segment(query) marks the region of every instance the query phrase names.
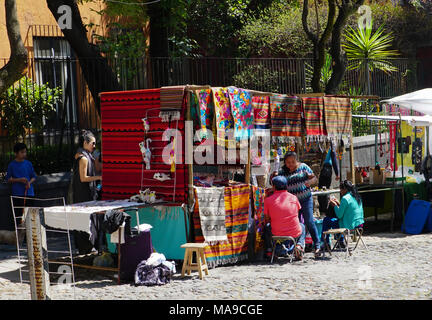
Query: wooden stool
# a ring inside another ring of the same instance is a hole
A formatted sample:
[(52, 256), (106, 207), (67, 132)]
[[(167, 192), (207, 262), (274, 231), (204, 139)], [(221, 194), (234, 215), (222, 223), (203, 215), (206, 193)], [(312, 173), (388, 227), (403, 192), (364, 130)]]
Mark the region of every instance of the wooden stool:
[[(205, 256), (204, 252), (204, 248), (209, 245), (206, 243), (188, 243), (181, 245), (181, 248), (186, 248), (182, 270), (182, 277), (184, 277), (186, 272), (190, 275), (192, 270), (197, 270), (199, 273), (199, 277), (202, 281), (203, 277), (203, 270), (207, 276), (208, 274), (208, 267)], [(197, 263), (192, 263), (193, 257), (193, 253), (196, 252)]]

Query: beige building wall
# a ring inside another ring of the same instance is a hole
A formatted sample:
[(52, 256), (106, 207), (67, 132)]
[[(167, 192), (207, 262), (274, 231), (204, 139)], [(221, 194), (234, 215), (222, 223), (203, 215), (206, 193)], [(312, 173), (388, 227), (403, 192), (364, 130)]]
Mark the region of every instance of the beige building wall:
[[(33, 49), (32, 35), (38, 36), (49, 35), (48, 33), (55, 33), (50, 36), (62, 36), (60, 29), (56, 27), (57, 23), (47, 5), (46, 0), (16, 0), (18, 17), (20, 25), (21, 33), (23, 40), (28, 48), (30, 56)], [(84, 24), (94, 24), (95, 26), (89, 32), (89, 40), (91, 38), (92, 33), (105, 34), (105, 27), (100, 15), (92, 10), (99, 11), (104, 7), (103, 2), (95, 1), (93, 2), (79, 5), (81, 16)], [(4, 1), (0, 1), (0, 59), (9, 58), (10, 54), (9, 40), (7, 34)], [(53, 26), (44, 28), (41, 26)]]

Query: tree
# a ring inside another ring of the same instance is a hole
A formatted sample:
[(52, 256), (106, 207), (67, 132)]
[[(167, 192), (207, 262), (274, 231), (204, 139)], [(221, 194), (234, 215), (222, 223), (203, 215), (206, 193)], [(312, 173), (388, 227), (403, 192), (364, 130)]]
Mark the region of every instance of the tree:
[(372, 23), (364, 28), (357, 27), (357, 29), (349, 28), (345, 35), (345, 42), (343, 45), (349, 62), (348, 69), (364, 71), (364, 79), (367, 86), (366, 90), (367, 94), (370, 94), (370, 79), (369, 75), (376, 69), (389, 73), (397, 70), (389, 60), (390, 59), (398, 55), (397, 51), (389, 49), (391, 46), (394, 39), (391, 33), (384, 34), (384, 25), (381, 25), (374, 34), (372, 31)]
[[(321, 83), (320, 84), (321, 74), (321, 70), (325, 63), (325, 54), (326, 44), (330, 37), (334, 25), (334, 21), (336, 16), (336, 0), (328, 0), (328, 12), (327, 23), (325, 28), (321, 36), (319, 34), (319, 23), (317, 20), (317, 34), (314, 34), (310, 29), (308, 24), (309, 6), (309, 0), (304, 0), (303, 4), (303, 8), (302, 21), (303, 27), (309, 39), (313, 45), (313, 74), (312, 78), (311, 85), (313, 92), (322, 92)], [(315, 1), (316, 14), (318, 13), (317, 4), (316, 0)], [(318, 20), (318, 14), (317, 17)]]
[[(331, 36), (330, 54), (333, 60), (333, 71), (332, 76), (325, 89), (325, 92), (330, 93), (337, 91), (342, 80), (345, 70), (345, 63), (341, 49), (341, 36), (344, 29), (350, 16), (355, 13), (365, 0), (328, 0), (328, 12), (327, 23), (324, 31), (320, 38), (319, 31), (319, 23), (317, 20), (317, 25), (318, 29), (316, 34), (310, 31), (308, 24), (309, 6), (309, 0), (304, 0), (303, 7), (303, 12), (302, 19), (303, 27), (309, 39), (313, 44), (313, 48), (314, 70), (311, 84), (313, 92), (322, 92), (323, 90), (320, 84), (321, 70), (325, 62), (325, 51), (327, 43)], [(317, 0), (315, 0), (315, 8), (316, 14), (318, 17), (318, 9)]]
[(0, 69), (0, 94), (3, 92), (21, 78), (27, 70), (28, 64), (28, 54), (21, 37), (20, 30), (20, 26), (17, 17), (16, 0), (5, 0), (6, 24), (7, 32), (9, 40), (11, 52), (9, 61), (5, 66)]
[(71, 29), (65, 28), (62, 29), (63, 34), (76, 54), (79, 60), (81, 68), (89, 89), (96, 104), (98, 112), (100, 112), (99, 93), (106, 91), (117, 91), (122, 89), (117, 80), (116, 76), (108, 63), (107, 59), (102, 56), (98, 46), (92, 44), (88, 41), (87, 34), (87, 30), (83, 23), (76, 0), (47, 0), (47, 5), (57, 22), (63, 14), (58, 11), (60, 6), (69, 6), (72, 10), (72, 25)]
[(364, 2), (364, 0), (350, 0), (346, 1), (342, 1), (342, 3), (338, 5), (338, 16), (336, 20), (333, 28), (330, 49), (330, 53), (332, 57), (333, 61), (333, 72), (331, 77), (325, 88), (325, 92), (329, 94), (335, 94), (339, 91), (339, 87), (343, 80), (344, 75), (346, 70), (346, 61), (342, 51), (341, 44), (341, 40), (342, 34), (350, 16), (354, 14), (360, 7)]

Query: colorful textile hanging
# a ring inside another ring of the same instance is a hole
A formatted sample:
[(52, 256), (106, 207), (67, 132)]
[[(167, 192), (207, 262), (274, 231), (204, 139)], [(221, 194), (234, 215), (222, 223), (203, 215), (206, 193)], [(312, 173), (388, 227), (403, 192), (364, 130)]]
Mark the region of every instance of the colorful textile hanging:
[(238, 140), (242, 140), (247, 139), (251, 137), (254, 126), (254, 115), (252, 105), (252, 101), (251, 96), (248, 91), (234, 87), (229, 87), (228, 89), (231, 106), (231, 110), (234, 121), (234, 137)]
[(160, 100), (161, 108), (170, 108), (182, 110), (184, 94), (186, 86), (170, 86), (168, 87), (161, 87), (160, 92)]
[(272, 134), (273, 137), (284, 137), (288, 136), (295, 137), (300, 137), (302, 133), (301, 114), (302, 109), (301, 106), (301, 100), (297, 97), (293, 96), (281, 95), (274, 95), (270, 98), (270, 102)]
[(325, 129), (324, 116), (324, 101), (323, 97), (308, 97), (306, 98), (302, 98), (304, 117), (305, 118), (306, 134), (308, 136), (326, 136), (327, 134)]
[[(250, 190), (249, 185), (239, 185), (241, 186), (225, 187), (225, 221), (228, 243), (206, 246), (204, 250), (207, 262), (210, 268), (221, 265), (232, 264), (248, 259), (248, 245), (247, 241), (248, 233), (248, 220), (249, 212)], [(196, 203), (193, 216), (195, 236), (195, 242), (201, 243), (204, 242), (200, 221), (199, 208)]]
[(198, 106), (200, 123), (201, 135), (200, 139), (207, 138), (207, 129), (212, 128), (213, 118), (213, 111), (214, 107), (212, 99), (212, 94), (211, 89), (203, 89), (198, 91), (197, 89), (196, 94), (198, 98)]
[(324, 97), (324, 108), (325, 128), (329, 136), (341, 137), (343, 135), (351, 135), (352, 131), (352, 121), (351, 104), (349, 98), (335, 97)]
[(268, 96), (263, 97), (259, 96), (253, 96), (252, 99), (252, 105), (254, 113), (254, 123), (255, 129), (269, 129), (270, 127), (270, 97)]
[(215, 112), (216, 122), (217, 140), (217, 144), (224, 147), (226, 146), (227, 140), (225, 137), (227, 130), (234, 128), (234, 123), (233, 118), (231, 112), (231, 107), (229, 95), (227, 88), (218, 87), (212, 89), (213, 93), (213, 97)]
[(256, 237), (255, 242), (255, 252), (261, 251), (264, 247), (263, 233), (265, 221), (264, 218), (264, 207), (265, 193), (265, 189), (252, 186), (253, 190), (254, 210), (255, 214), (254, 216)]
[(227, 241), (227, 238), (225, 222), (225, 208), (224, 187), (216, 188), (194, 187), (196, 197), (198, 202), (200, 221), (204, 238), (207, 243), (212, 244), (216, 244), (220, 241)]

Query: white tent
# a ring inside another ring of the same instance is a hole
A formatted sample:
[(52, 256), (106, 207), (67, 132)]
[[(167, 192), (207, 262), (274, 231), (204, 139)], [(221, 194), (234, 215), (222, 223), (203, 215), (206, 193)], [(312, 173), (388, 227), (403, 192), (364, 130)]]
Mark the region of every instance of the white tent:
[(382, 103), (395, 104), (405, 108), (420, 112), (426, 115), (432, 115), (432, 88), (427, 88), (413, 92), (389, 99), (383, 100), (381, 101)]

